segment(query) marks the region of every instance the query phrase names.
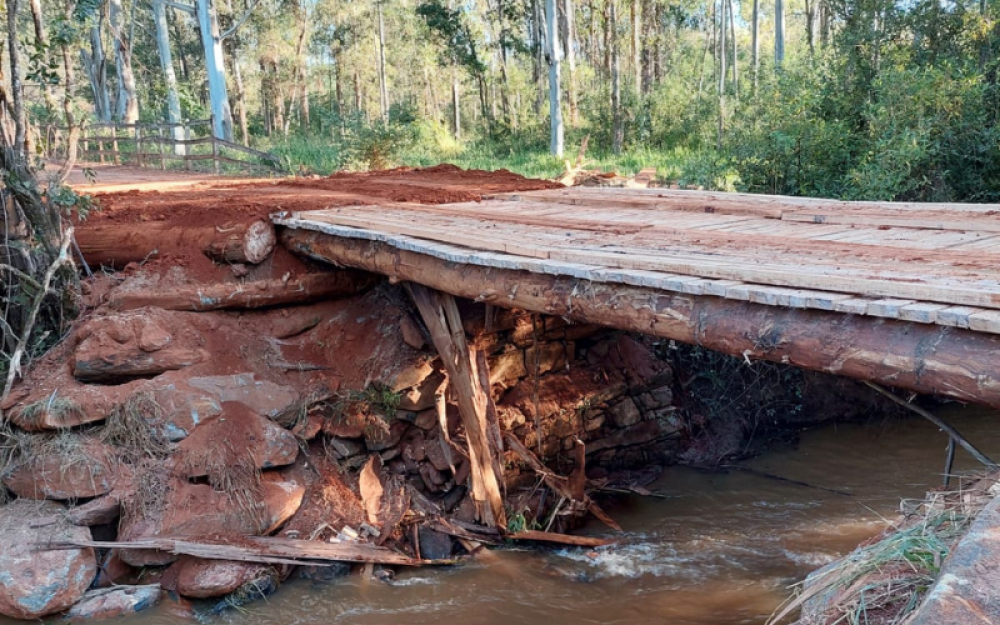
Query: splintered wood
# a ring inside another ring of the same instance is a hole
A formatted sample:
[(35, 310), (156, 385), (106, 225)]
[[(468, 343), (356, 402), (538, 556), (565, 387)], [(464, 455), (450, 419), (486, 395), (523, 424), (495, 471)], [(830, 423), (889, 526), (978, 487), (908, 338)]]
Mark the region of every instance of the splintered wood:
[(451, 296), (413, 283), (410, 287), (413, 298), (428, 329), (446, 370), (456, 398), (469, 446), (473, 497), (479, 519), (490, 527), (506, 527), (506, 516), (500, 486), (502, 477), (498, 469), (498, 448), (490, 443), (488, 410), (490, 402), (488, 388), (484, 389), (477, 365), (477, 358), (471, 352), (466, 339), (457, 305)]

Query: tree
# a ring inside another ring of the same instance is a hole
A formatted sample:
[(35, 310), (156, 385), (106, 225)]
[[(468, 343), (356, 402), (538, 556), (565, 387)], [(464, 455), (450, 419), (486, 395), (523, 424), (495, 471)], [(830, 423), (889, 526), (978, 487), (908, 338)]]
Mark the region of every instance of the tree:
[(546, 15), (548, 42), (547, 55), (547, 62), (549, 66), (550, 137), (550, 154), (562, 158), (564, 150), (564, 131), (561, 106), (561, 58), (562, 49), (559, 43), (559, 35), (558, 12), (556, 0), (546, 0)]
[[(176, 141), (184, 139), (184, 132), (181, 126), (181, 108), (178, 90), (178, 84), (174, 69), (166, 13), (166, 0), (152, 0), (152, 11), (157, 51), (166, 87), (166, 110), (167, 120), (171, 127), (171, 134)], [(183, 153), (183, 146), (176, 147)]]
[(775, 34), (774, 51), (775, 65), (776, 69), (780, 70), (785, 59), (785, 23), (784, 0), (775, 0), (775, 11), (774, 22)]

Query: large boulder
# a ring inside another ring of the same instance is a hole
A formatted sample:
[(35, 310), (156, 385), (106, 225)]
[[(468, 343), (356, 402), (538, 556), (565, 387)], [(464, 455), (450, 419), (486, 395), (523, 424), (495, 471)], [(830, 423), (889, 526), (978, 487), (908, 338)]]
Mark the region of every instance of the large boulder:
[(72, 621), (95, 620), (119, 617), (135, 613), (153, 607), (159, 603), (163, 594), (159, 584), (137, 586), (119, 586), (108, 588), (97, 589), (87, 592), (82, 599), (67, 612), (66, 618)]
[(246, 583), (259, 578), (266, 574), (269, 567), (254, 563), (218, 560), (207, 560), (188, 556), (184, 556), (170, 566), (167, 575), (171, 580), (177, 593), (183, 596), (193, 598), (205, 598), (220, 597), (235, 591)]
[(28, 444), (24, 447), (22, 460), (3, 477), (3, 483), (21, 498), (66, 500), (98, 497), (112, 490), (117, 479), (114, 449), (97, 439), (67, 434), (63, 434), (56, 437), (36, 437), (37, 442)]
[(90, 548), (46, 550), (37, 546), (49, 543), (91, 540), (88, 528), (71, 525), (64, 518), (65, 508), (58, 503), (18, 500), (0, 508), (0, 614), (19, 619), (38, 619), (64, 610), (79, 601), (91, 584), (97, 571), (94, 551)]

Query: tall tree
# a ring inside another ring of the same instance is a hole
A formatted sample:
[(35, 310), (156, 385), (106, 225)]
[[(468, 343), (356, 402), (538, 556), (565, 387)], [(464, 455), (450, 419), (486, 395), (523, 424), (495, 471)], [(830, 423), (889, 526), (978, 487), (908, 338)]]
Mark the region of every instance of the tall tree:
[(622, 152), (624, 141), (624, 118), (622, 109), (620, 75), (620, 55), (618, 29), (617, 0), (608, 0), (609, 8), (609, 14), (608, 27), (610, 34), (609, 44), (611, 55), (611, 101), (613, 124), (612, 150), (616, 155)]
[(547, 59), (549, 67), (550, 136), (550, 154), (562, 158), (564, 150), (564, 131), (561, 106), (561, 58), (562, 49), (559, 43), (558, 5), (556, 0), (546, 0), (546, 15), (548, 40)]
[(382, 0), (376, 0), (377, 19), (378, 53), (378, 69), (381, 117), (383, 122), (387, 122), (389, 118), (389, 107), (390, 107), (386, 68), (385, 33)]
[[(181, 108), (178, 90), (178, 83), (174, 69), (166, 12), (166, 0), (152, 0), (152, 12), (157, 50), (166, 88), (166, 114), (168, 123), (171, 124), (171, 135), (176, 140), (184, 139), (184, 131), (181, 125)], [(183, 154), (185, 149), (178, 144), (177, 149)]]
[(760, 0), (753, 0), (751, 23), (752, 51), (752, 80), (754, 91), (757, 87), (759, 78), (760, 50), (760, 35), (759, 31), (760, 25), (760, 8), (759, 6)]
[(135, 123), (139, 117), (139, 105), (136, 90), (136, 84), (132, 64), (132, 46), (131, 27), (126, 30), (124, 12), (121, 0), (108, 0), (110, 7), (109, 19), (112, 39), (115, 49), (115, 60), (118, 79), (118, 94), (116, 100), (115, 117), (125, 123)]
[(575, 47), (576, 43), (576, 22), (574, 4), (573, 0), (563, 0), (563, 11), (565, 16), (566, 30), (564, 41), (568, 74), (568, 95), (570, 115), (570, 123), (575, 127), (578, 123), (578, 97)]
[(216, 137), (231, 141), (233, 138), (232, 115), (229, 101), (222, 44), (217, 12), (212, 0), (196, 0), (196, 14), (204, 52), (209, 90), (209, 97), (214, 125), (213, 132)]
[(776, 69), (780, 70), (785, 58), (785, 19), (784, 0), (775, 0), (775, 11), (774, 22), (775, 34), (774, 51), (775, 65)]

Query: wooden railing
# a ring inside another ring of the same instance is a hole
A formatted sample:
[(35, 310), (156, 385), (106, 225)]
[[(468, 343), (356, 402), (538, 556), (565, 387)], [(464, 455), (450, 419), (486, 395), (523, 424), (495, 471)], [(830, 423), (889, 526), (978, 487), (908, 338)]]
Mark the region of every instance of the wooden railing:
[[(160, 123), (100, 123), (88, 124), (82, 129), (78, 145), (78, 162), (151, 167), (162, 169), (211, 170), (216, 174), (242, 172), (286, 173), (286, 169), (277, 156), (215, 137), (212, 131), (214, 124), (212, 119), (190, 121), (182, 124)], [(50, 126), (45, 129), (43, 144), (47, 157), (57, 159), (66, 157), (68, 131), (65, 127)]]

